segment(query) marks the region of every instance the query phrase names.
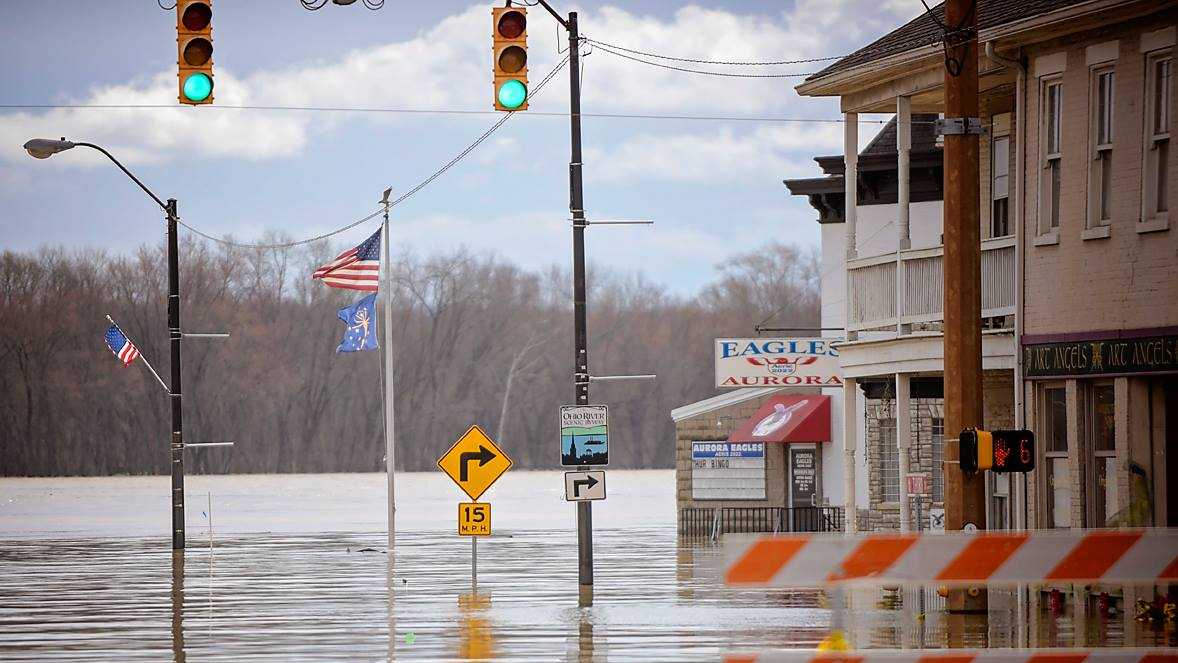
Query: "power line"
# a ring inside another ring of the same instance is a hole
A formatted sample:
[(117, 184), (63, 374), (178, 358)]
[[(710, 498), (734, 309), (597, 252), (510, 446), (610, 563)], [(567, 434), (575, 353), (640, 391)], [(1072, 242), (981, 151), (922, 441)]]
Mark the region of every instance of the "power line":
[(759, 74), (748, 74), (702, 70), (676, 66), (647, 60), (612, 49), (598, 42), (592, 42), (596, 46), (606, 52), (619, 57), (651, 66), (689, 73), (722, 77), (743, 78), (801, 78), (810, 76), (812, 73)]
[[(337, 112), (439, 115), (500, 115), (501, 111), (466, 109), (421, 109), (374, 107), (297, 106), (237, 105), (217, 104), (202, 107), (201, 113), (222, 110), (245, 110), (291, 112)], [(675, 120), (774, 123), (845, 123), (843, 118), (813, 118), (758, 116), (677, 115), (630, 113), (601, 113), (582, 112), (581, 117), (611, 119)], [(0, 104), (0, 109), (54, 110), (59, 109), (90, 110), (170, 110), (179, 108), (174, 104)], [(530, 110), (524, 116), (549, 117), (569, 117), (568, 112), (550, 112)], [(870, 124), (885, 124), (887, 120), (858, 119), (859, 123)]]
[[(351, 223), (331, 231), (312, 237), (289, 242), (268, 244), (256, 243), (239, 243), (210, 235), (188, 224), (181, 219), (177, 220), (179, 224), (200, 237), (222, 244), (241, 248), (264, 249), (275, 249), (290, 248), (318, 241), (349, 230), (383, 213), (385, 209), (383, 204), (379, 209)], [(463, 150), (429, 176), (388, 204), (389, 208), (396, 206), (427, 186), (467, 156), (514, 115), (514, 110), (504, 115)], [(569, 61), (566, 55), (532, 90), (529, 98), (534, 98), (539, 92)]]
[(666, 60), (691, 63), (731, 66), (775, 66), (821, 62), (842, 59), (845, 55), (792, 60), (770, 61), (724, 61), (695, 58), (684, 58), (665, 55), (628, 48), (586, 37), (587, 42), (600, 46), (614, 49), (637, 55)]

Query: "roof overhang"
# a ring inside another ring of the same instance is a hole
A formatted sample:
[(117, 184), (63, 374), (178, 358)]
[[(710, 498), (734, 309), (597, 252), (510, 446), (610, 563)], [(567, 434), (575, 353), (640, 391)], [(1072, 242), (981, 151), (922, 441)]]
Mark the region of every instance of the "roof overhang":
[[(843, 112), (895, 112), (895, 100), (899, 95), (912, 97), (912, 112), (939, 112), (943, 110), (943, 51), (940, 42), (887, 56), (801, 83), (794, 89), (802, 96), (840, 96)], [(1054, 11), (979, 30), (979, 44), (993, 42), (996, 50), (1007, 51), (1079, 31), (1117, 23), (1172, 7), (1172, 3), (1164, 0), (1091, 0)], [(1014, 81), (1016, 75), (1014, 71), (985, 57), (979, 48), (979, 88), (984, 90)]]

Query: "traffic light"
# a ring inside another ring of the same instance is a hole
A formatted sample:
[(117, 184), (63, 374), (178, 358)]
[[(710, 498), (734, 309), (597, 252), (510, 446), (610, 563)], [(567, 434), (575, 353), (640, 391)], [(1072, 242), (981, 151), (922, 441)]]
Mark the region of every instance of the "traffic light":
[(527, 31), (526, 8), (508, 6), (493, 9), (493, 62), (494, 84), (494, 106), (497, 110), (512, 111), (526, 110), (528, 106), (527, 53)]
[(213, 89), (212, 0), (176, 0), (177, 24), (179, 103), (193, 105), (213, 103)]
[(989, 470), (1000, 473), (1028, 472), (1034, 469), (1035, 457), (1034, 434), (1029, 430), (1002, 430), (988, 431), (970, 428), (962, 431), (959, 438), (960, 450), (960, 465), (963, 471), (970, 472)]

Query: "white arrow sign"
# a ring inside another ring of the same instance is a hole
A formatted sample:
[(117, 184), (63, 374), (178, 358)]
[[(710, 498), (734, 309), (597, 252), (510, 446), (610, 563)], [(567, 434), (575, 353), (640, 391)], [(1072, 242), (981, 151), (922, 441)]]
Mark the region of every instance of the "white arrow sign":
[(565, 475), (566, 501), (579, 501), (602, 500), (606, 498), (605, 477), (605, 471), (601, 470), (594, 471), (568, 472)]

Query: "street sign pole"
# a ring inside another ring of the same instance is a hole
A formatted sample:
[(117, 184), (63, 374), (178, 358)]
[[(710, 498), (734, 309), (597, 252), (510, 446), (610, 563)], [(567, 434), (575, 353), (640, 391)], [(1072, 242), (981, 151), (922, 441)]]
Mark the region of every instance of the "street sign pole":
[[(587, 352), (586, 270), (585, 263), (584, 234), (586, 223), (583, 200), (580, 100), (579, 42), (578, 14), (570, 11), (566, 25), (569, 43), (571, 152), (570, 167), (570, 209), (573, 227), (574, 291), (574, 377), (575, 403), (579, 405), (589, 405), (589, 376)], [(592, 606), (593, 596), (592, 506), (590, 501), (582, 501), (577, 506), (579, 606)]]

